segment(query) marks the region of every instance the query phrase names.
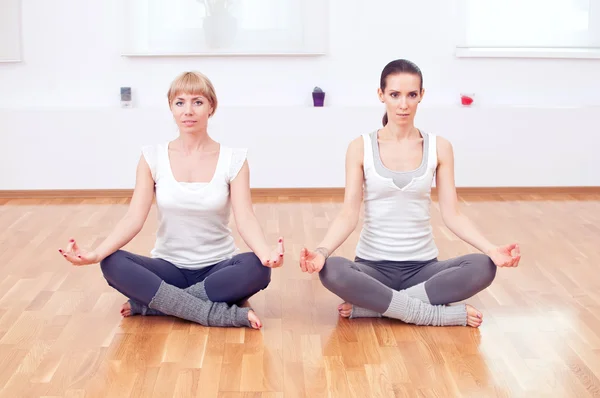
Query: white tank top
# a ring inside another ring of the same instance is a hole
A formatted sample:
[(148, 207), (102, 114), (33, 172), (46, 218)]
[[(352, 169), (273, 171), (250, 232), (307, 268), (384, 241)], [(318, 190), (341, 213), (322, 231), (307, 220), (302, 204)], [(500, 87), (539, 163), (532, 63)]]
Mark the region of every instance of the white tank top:
[(371, 134), (363, 134), (364, 148), (364, 221), (355, 255), (366, 260), (379, 261), (383, 260), (394, 261), (426, 261), (437, 257), (438, 249), (434, 241), (430, 221), (431, 189), (437, 166), (436, 136), (422, 131), (423, 136), (428, 135), (428, 144), (425, 148), (426, 166), (413, 175), (409, 182), (400, 188), (394, 182), (393, 178), (380, 175), (374, 163), (374, 150), (378, 150), (378, 144), (371, 139)]
[(230, 197), (230, 182), (236, 177), (246, 158), (246, 150), (221, 146), (216, 168), (212, 180), (207, 183), (190, 183), (178, 182), (173, 176), (168, 155), (168, 143), (144, 147), (142, 152), (150, 168), (155, 185), (158, 214), (158, 226), (155, 245), (151, 253), (152, 258), (161, 258), (181, 268), (197, 269), (212, 265), (235, 255), (238, 251), (229, 227), (231, 202)]

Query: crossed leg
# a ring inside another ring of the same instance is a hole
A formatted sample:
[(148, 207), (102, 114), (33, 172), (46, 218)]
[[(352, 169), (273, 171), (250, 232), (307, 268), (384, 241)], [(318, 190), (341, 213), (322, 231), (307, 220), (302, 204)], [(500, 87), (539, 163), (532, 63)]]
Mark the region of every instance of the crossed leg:
[[(423, 262), (400, 263), (386, 262), (369, 262), (365, 261), (351, 262), (353, 267), (376, 279), (392, 289), (398, 291), (404, 291), (411, 297), (417, 298), (426, 303), (437, 305), (444, 305), (464, 300), (476, 294), (489, 286), (492, 282), (496, 273), (496, 266), (488, 257), (482, 254), (470, 254), (442, 261), (434, 260)], [(337, 307), (342, 317), (380, 317), (381, 313), (362, 307), (354, 305), (348, 300)], [(481, 323), (482, 315), (473, 308), (469, 316), (474, 318), (469, 320), (469, 323)], [(343, 259), (338, 261), (350, 262), (350, 260)]]
[(370, 313), (402, 320), (407, 323), (442, 326), (451, 325), (460, 325), (479, 326), (480, 313), (472, 307), (467, 305), (446, 306), (432, 305), (423, 300), (408, 295), (406, 290), (395, 290), (392, 286), (397, 283), (398, 279), (393, 271), (398, 268), (391, 267), (384, 269), (357, 262), (341, 257), (331, 257), (326, 262), (319, 275), (324, 286), (329, 290), (347, 302)]

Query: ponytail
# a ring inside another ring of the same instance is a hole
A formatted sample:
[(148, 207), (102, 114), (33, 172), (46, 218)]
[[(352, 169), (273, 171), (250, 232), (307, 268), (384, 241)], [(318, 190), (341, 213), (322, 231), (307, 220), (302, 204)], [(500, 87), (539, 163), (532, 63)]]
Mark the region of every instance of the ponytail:
[(382, 119), (382, 123), (385, 128), (386, 124), (387, 126), (388, 120), (387, 112), (386, 112), (383, 117)]

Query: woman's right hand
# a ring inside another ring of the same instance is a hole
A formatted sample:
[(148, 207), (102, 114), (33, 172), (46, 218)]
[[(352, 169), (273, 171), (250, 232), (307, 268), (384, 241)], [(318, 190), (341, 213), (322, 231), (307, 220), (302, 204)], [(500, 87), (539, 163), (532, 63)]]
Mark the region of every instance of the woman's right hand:
[(325, 264), (325, 256), (321, 253), (317, 251), (310, 251), (304, 247), (300, 253), (300, 267), (303, 272), (307, 272), (311, 274), (315, 272), (320, 272)]
[(59, 249), (59, 251), (64, 257), (66, 259), (74, 265), (79, 266), (91, 264), (98, 263), (100, 259), (100, 257), (96, 252), (92, 251), (88, 251), (80, 249), (74, 239), (70, 239), (68, 244), (66, 250)]

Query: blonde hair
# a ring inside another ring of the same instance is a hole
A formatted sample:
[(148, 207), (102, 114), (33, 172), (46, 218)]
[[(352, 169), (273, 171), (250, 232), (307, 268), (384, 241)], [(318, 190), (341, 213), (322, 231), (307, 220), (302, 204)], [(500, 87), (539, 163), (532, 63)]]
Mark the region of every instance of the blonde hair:
[(177, 94), (178, 95), (184, 93), (194, 95), (201, 95), (207, 98), (213, 108), (212, 112), (209, 116), (213, 116), (217, 108), (218, 103), (214, 87), (209, 79), (203, 73), (192, 71), (181, 73), (172, 83), (167, 94), (170, 107)]

